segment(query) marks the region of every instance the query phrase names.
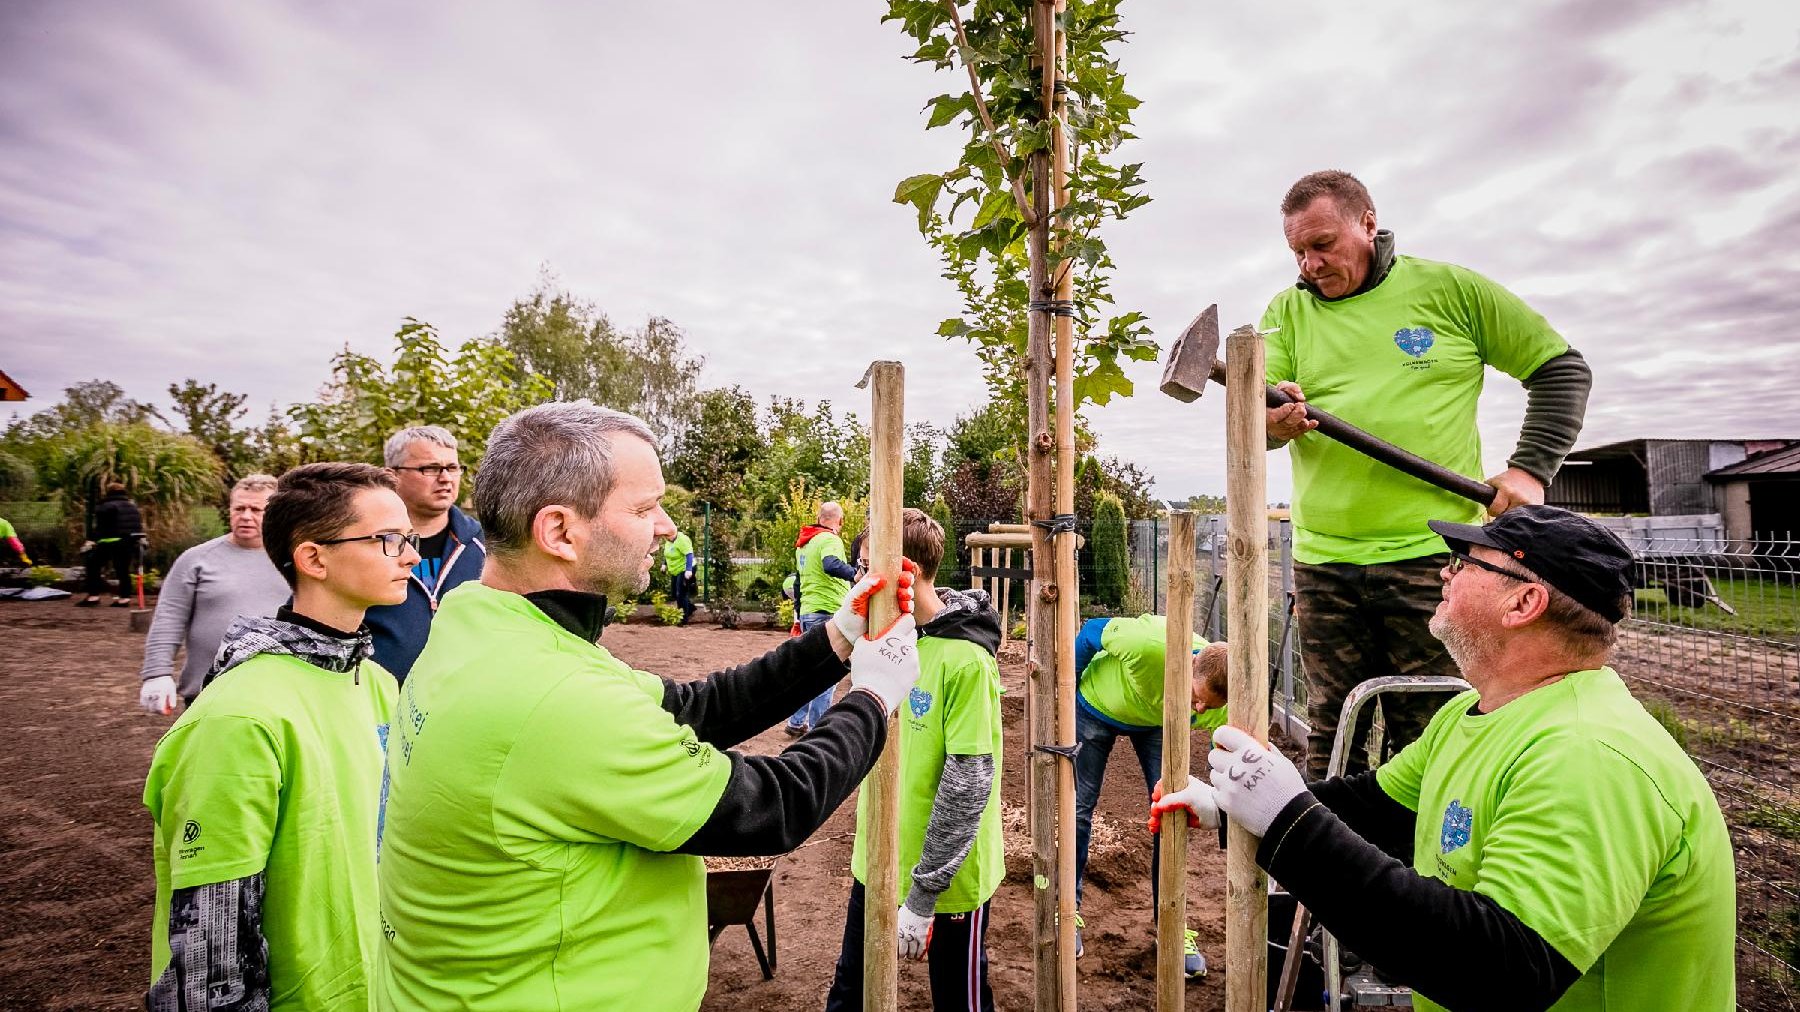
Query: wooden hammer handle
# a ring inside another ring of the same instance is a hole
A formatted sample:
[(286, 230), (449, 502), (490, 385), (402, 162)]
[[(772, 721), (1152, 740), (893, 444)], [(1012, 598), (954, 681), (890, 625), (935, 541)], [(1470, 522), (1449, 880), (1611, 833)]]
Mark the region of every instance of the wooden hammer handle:
[[(1325, 411), (1308, 404), (1304, 407), (1306, 416), (1319, 424), (1316, 431), (1393, 468), (1437, 487), (1475, 502), (1485, 507), (1491, 505), (1497, 493), (1494, 487), (1461, 474), (1379, 438)], [(1293, 398), (1273, 385), (1266, 385), (1266, 402), (1271, 409), (1294, 402)]]

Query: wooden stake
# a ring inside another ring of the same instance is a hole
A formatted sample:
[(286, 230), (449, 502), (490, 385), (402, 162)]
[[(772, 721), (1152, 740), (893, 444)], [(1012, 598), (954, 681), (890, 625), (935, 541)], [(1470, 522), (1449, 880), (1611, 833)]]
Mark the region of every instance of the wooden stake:
[[(1014, 582), (1011, 576), (1001, 577), (999, 607), (1002, 629), (1001, 646), (1003, 650), (1010, 640), (1010, 589)], [(1002, 549), (1003, 567), (1009, 570), (1013, 568), (1013, 552), (1011, 548)]]
[[(891, 1012), (897, 1005), (898, 819), (898, 780), (901, 751), (897, 724), (890, 719), (885, 750), (862, 787), (869, 793), (866, 852), (864, 951), (864, 1009), (873, 1012)], [(872, 397), (870, 498), (868, 550), (872, 571), (894, 575), (901, 573), (904, 430), (904, 368), (900, 362), (880, 361), (872, 363), (859, 386), (869, 386)], [(898, 617), (897, 602), (892, 581), (870, 601), (869, 630), (882, 631)]]
[[(1244, 325), (1227, 336), (1226, 428), (1227, 432), (1227, 630), (1229, 665), (1228, 705), (1232, 723), (1266, 743), (1268, 718), (1268, 536), (1263, 341), (1254, 328)], [(1228, 833), (1226, 912), (1227, 940), (1226, 1012), (1265, 1012), (1267, 1008), (1267, 879), (1254, 860), (1258, 839), (1234, 822)]]
[[(1195, 540), (1195, 517), (1191, 511), (1177, 510), (1170, 512), (1170, 553), (1164, 681), (1162, 783), (1164, 795), (1186, 788), (1189, 771)], [(1158, 842), (1160, 860), (1157, 911), (1157, 1012), (1174, 1012), (1185, 1007), (1184, 941), (1185, 923), (1185, 867), (1188, 836), (1187, 819), (1178, 812), (1163, 819)]]

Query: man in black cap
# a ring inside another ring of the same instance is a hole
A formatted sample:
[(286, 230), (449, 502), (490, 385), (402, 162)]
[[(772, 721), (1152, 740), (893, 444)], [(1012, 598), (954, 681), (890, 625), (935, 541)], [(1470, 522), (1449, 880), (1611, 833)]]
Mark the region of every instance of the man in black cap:
[(1215, 732), (1210, 785), (1191, 778), (1187, 788), (1154, 804), (1155, 815), (1183, 806), (1198, 820), (1216, 822), (1220, 809), (1261, 839), (1256, 859), (1346, 945), (1392, 980), (1415, 988), (1415, 1007), (1431, 1009), (1613, 1009), (1726, 1012), (1734, 1007), (1735, 880), (1731, 842), (1716, 800), (1695, 765), (1606, 663), (1631, 601), (1632, 556), (1616, 536), (1587, 518), (1553, 507), (1526, 504), (1482, 526), (1431, 521), (1453, 551), (1431, 626), (1473, 687), (1439, 710), (1421, 737), (1378, 770), (1306, 785), (1292, 761), (1233, 726)]

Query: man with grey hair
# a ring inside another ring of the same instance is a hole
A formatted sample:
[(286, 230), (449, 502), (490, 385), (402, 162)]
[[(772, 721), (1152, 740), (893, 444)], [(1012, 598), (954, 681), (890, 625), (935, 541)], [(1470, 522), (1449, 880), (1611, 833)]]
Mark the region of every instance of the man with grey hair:
[[(599, 644), (608, 597), (627, 598), (645, 589), (657, 544), (675, 533), (661, 502), (665, 486), (650, 429), (631, 416), (580, 401), (527, 408), (498, 425), (489, 441), (475, 501), (491, 550), (482, 578), (451, 591), (401, 698), (380, 866), (385, 943), (381, 965), (381, 1008), (696, 1010), (706, 990), (708, 947), (703, 855), (772, 855), (789, 851), (817, 829), (861, 781), (884, 746), (888, 720), (920, 675), (908, 570), (895, 575), (903, 614), (887, 631), (865, 638), (868, 599), (887, 577), (866, 577), (827, 624), (741, 666), (684, 684), (632, 669)], [(727, 750), (768, 728), (846, 673), (853, 688), (806, 736), (780, 755), (746, 755)]]
[[(236, 482), (228, 497), (229, 533), (189, 548), (177, 558), (161, 586), (141, 665), (140, 705), (149, 713), (173, 714), (177, 697), (190, 706), (201, 690), (227, 628), (238, 616), (269, 617), (290, 597), (290, 589), (263, 549), (262, 521), (267, 502), (277, 486), (277, 479), (267, 474), (251, 474)], [(175, 658), (185, 642), (187, 653), (178, 680), (175, 676)]]
[(403, 684), (423, 647), (440, 600), (453, 587), (479, 577), (487, 556), (480, 524), (456, 507), (463, 472), (456, 438), (442, 426), (424, 425), (403, 428), (388, 439), (384, 447), (384, 465), (397, 477), (397, 491), (406, 506), (414, 531), (420, 538), (420, 561), (413, 570), (405, 603), (368, 609), (366, 620), (374, 636), (375, 659)]

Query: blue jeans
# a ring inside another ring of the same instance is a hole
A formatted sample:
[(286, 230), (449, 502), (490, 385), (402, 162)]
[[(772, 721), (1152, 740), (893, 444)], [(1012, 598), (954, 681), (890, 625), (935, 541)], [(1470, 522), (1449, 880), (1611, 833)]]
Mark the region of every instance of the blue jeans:
[[(1076, 821), (1076, 902), (1080, 904), (1091, 833), (1093, 813), (1101, 792), (1108, 759), (1117, 738), (1123, 736), (1130, 739), (1144, 777), (1147, 799), (1153, 791), (1161, 773), (1163, 733), (1161, 728), (1129, 731), (1105, 722), (1078, 703), (1076, 710), (1076, 733), (1080, 748), (1075, 760)], [(1160, 860), (1159, 849), (1153, 836), (1151, 880), (1153, 893), (1152, 913), (1154, 917), (1156, 887)]]
[[(799, 728), (809, 728), (816, 724), (833, 702), (834, 685), (796, 711), (787, 721), (788, 727)], [(816, 612), (800, 616), (798, 622), (803, 634), (822, 625), (832, 617), (830, 613)]]

